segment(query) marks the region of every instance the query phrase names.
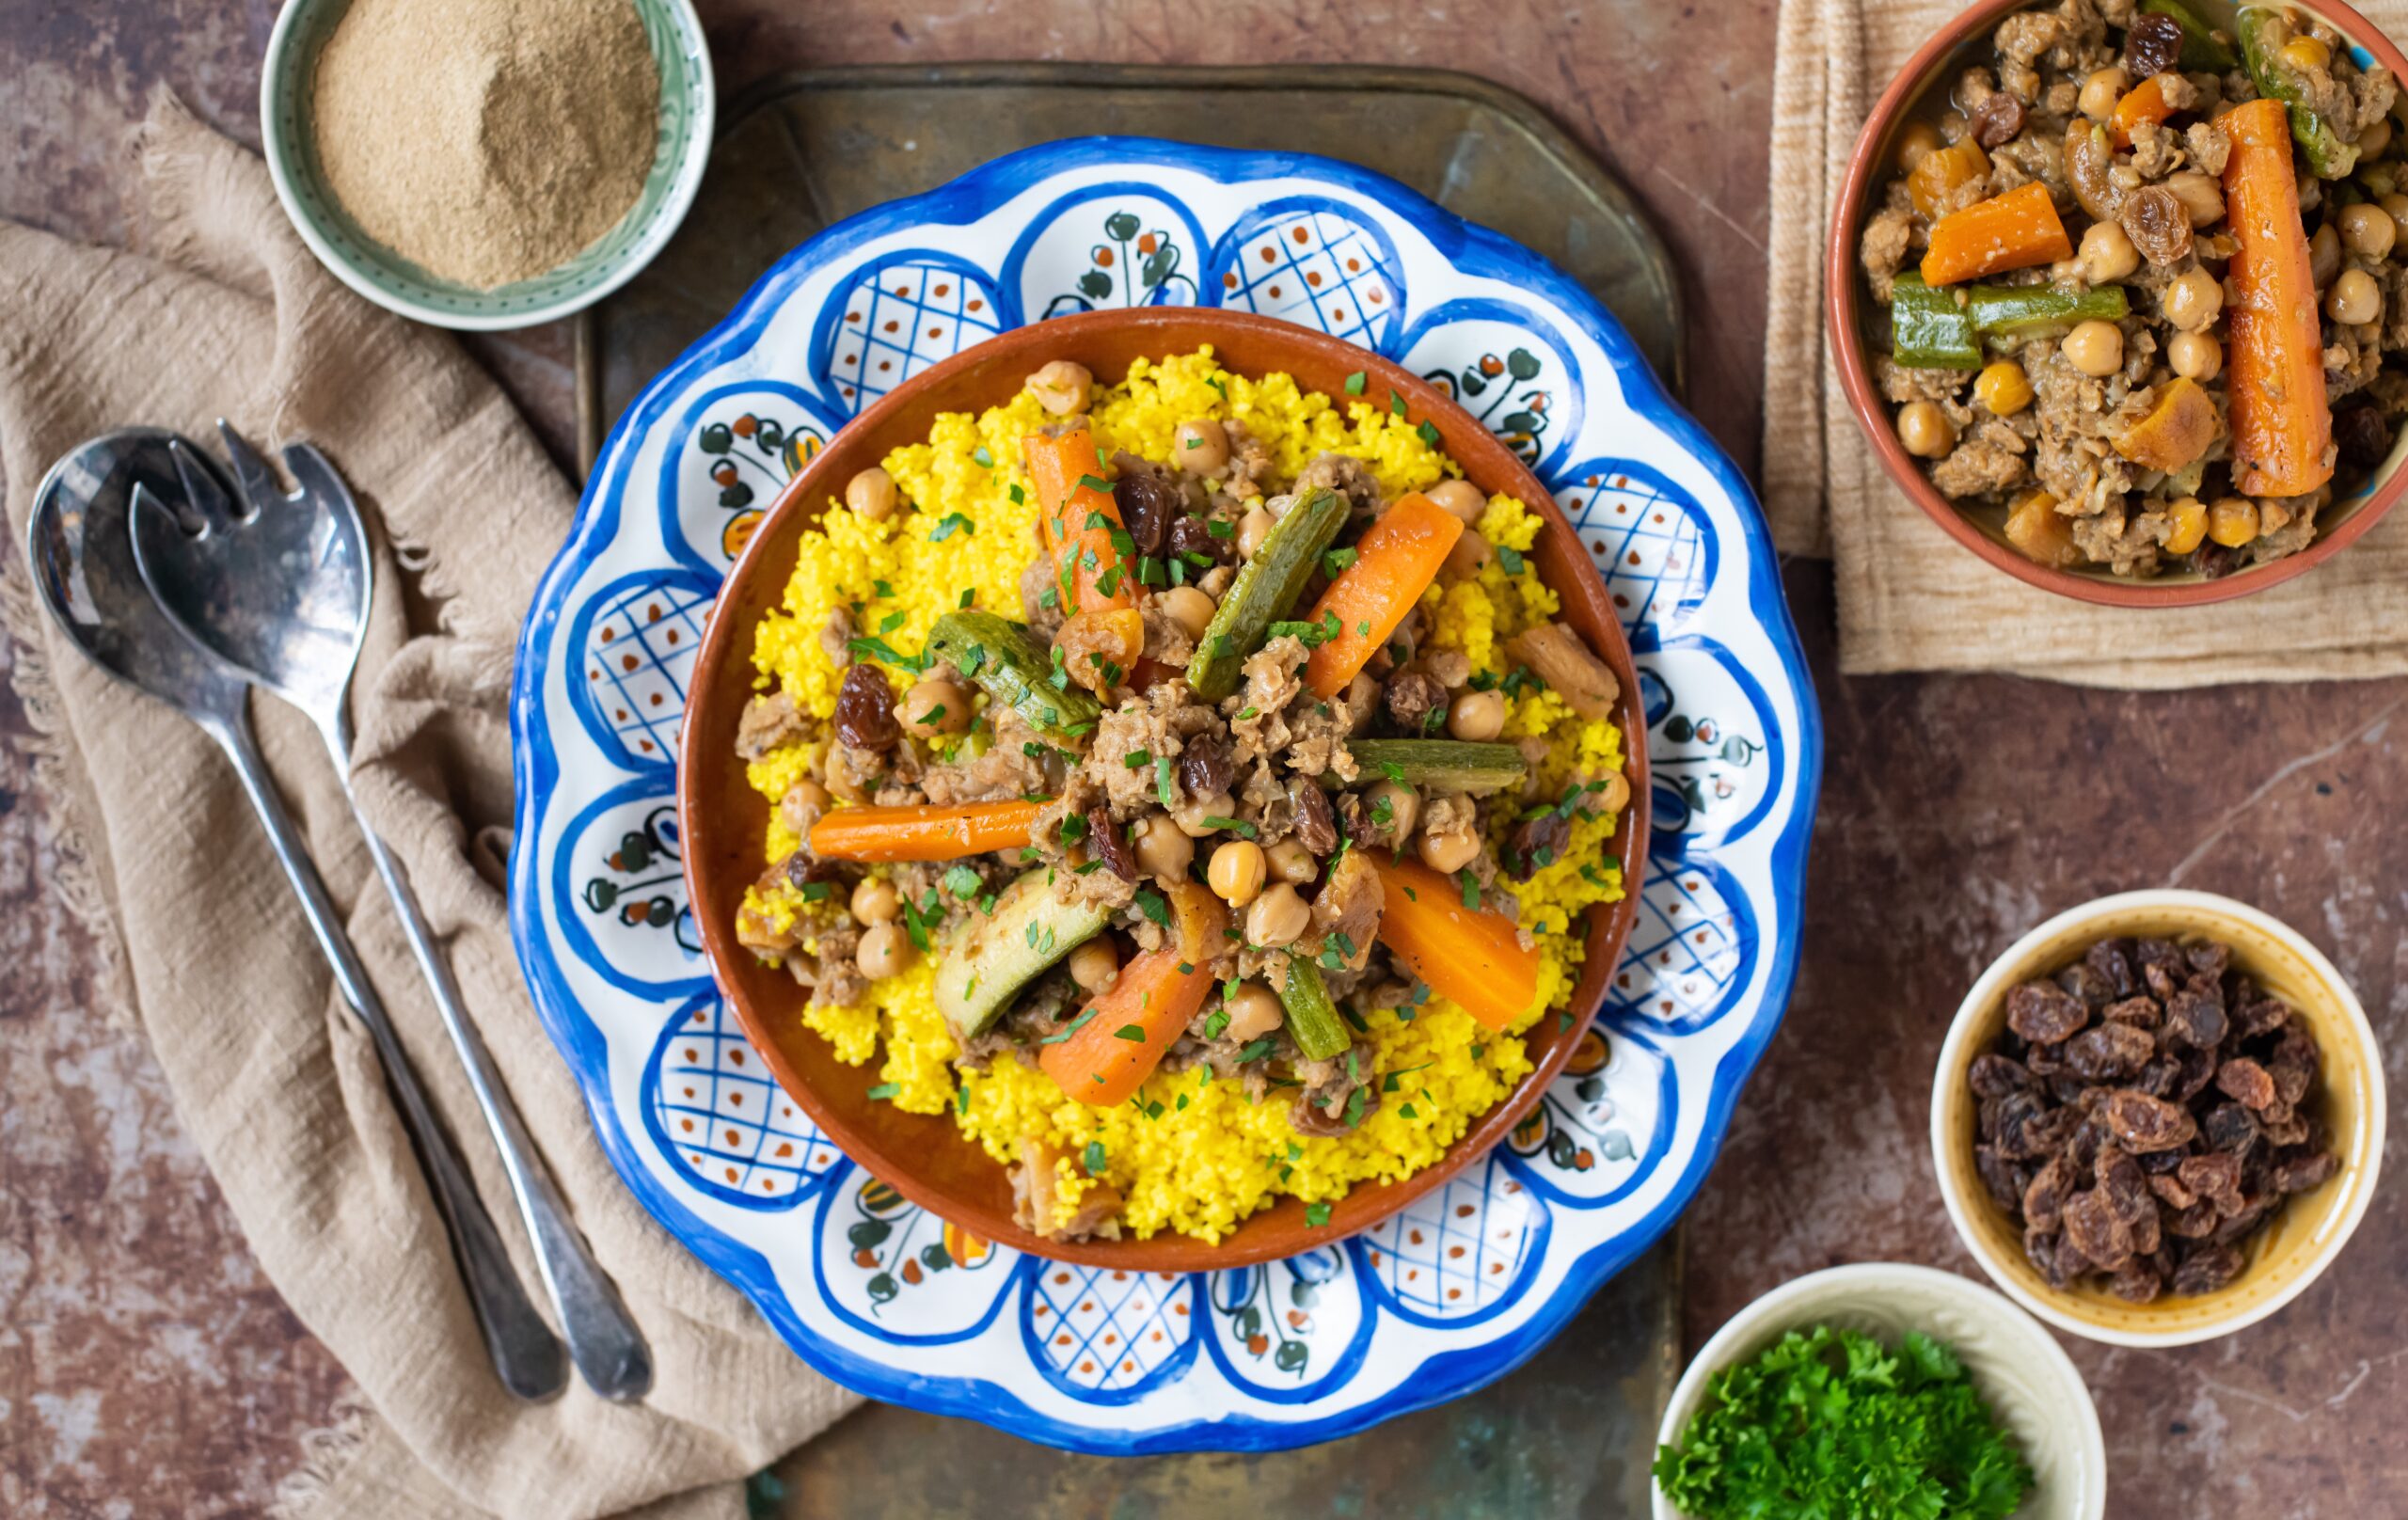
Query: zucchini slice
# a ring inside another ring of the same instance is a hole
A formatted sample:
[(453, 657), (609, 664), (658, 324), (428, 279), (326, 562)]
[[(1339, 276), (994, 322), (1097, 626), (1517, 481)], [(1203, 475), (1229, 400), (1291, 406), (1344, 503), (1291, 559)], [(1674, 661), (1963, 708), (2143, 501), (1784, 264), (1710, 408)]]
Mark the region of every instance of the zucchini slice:
[(1359, 739), (1347, 745), (1359, 768), (1358, 780), (1367, 784), (1381, 778), (1448, 792), (1484, 795), (1522, 785), (1528, 770), (1520, 752), (1512, 744), (1442, 739)]
[(1012, 881), (999, 895), (991, 914), (973, 910), (968, 920), (939, 947), (935, 985), (936, 1004), (958, 1040), (965, 1041), (986, 1030), (1023, 987), (1107, 925), (1112, 911), (1101, 906), (1060, 901), (1047, 880), (1050, 868), (1039, 867)]
[(1317, 489), (1293, 505), (1274, 526), (1251, 560), (1239, 571), (1198, 642), (1187, 671), (1188, 685), (1202, 701), (1217, 702), (1237, 690), (1244, 661), (1263, 643), (1270, 625), (1289, 614), (1324, 551), (1348, 517), (1349, 501), (1332, 490)]
[(1098, 702), (1082, 688), (1054, 685), (1050, 653), (1027, 627), (988, 611), (960, 610), (944, 613), (933, 625), (925, 650), (931, 658), (941, 659), (985, 690), (991, 702), (1015, 707), (1031, 727), (1060, 742), (1090, 732), (1101, 712)]

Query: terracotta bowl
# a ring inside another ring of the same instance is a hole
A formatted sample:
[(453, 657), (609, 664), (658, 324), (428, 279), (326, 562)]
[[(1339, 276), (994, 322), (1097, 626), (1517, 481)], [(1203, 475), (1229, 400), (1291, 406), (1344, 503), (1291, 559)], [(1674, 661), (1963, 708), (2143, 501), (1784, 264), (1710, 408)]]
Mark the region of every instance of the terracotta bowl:
[[(2205, 893), (2154, 889), (2106, 897), (2062, 913), (2028, 933), (1987, 970), (1962, 1004), (1941, 1051), (1932, 1094), (1931, 1142), (1946, 1208), (1963, 1242), (2000, 1288), (2040, 1318), (2079, 1336), (2127, 1346), (2169, 1346), (2217, 1338), (2264, 1319), (2303, 1291), (2334, 1259), (2367, 1211), (2377, 1180), (2385, 1131), (2385, 1083), (2373, 1033), (2358, 1000), (2333, 966), (2304, 936), (2254, 908)], [(2005, 994), (2019, 983), (2060, 970), (2099, 939), (2130, 936), (2215, 939), (2232, 947), (2234, 963), (2299, 1011), (2312, 1027), (2321, 1055), (2317, 1102), (2341, 1167), (2319, 1188), (2292, 1196), (2271, 1224), (2242, 1246), (2248, 1262), (2240, 1275), (2214, 1293), (2131, 1305), (2097, 1287), (2052, 1288), (2024, 1257), (2020, 1229), (1988, 1195), (1972, 1164), (1977, 1106), (1966, 1083), (1970, 1064), (2005, 1028)]]
[[(1986, 38), (2004, 16), (2030, 7), (2033, 0), (1978, 0), (1920, 48), (1874, 105), (1851, 156), (1830, 230), (1824, 273), (1825, 312), (1843, 390), (1889, 476), (1941, 530), (1995, 567), (2033, 586), (2088, 602), (2132, 608), (2194, 607), (2250, 594), (2304, 574), (2357, 541), (2408, 489), (2408, 430), (2396, 440), (2390, 455), (2355, 493), (2326, 507), (2316, 540), (2305, 550), (2272, 563), (2212, 580), (2187, 573), (2140, 580), (2116, 578), (2105, 571), (2070, 571), (2039, 564), (2020, 553), (2004, 539), (2002, 526), (1972, 515), (1939, 492), (1896, 436), (1892, 407), (1880, 396), (1873, 372), (1881, 311), (1873, 302), (1857, 256), (1858, 236), (1892, 177), (1896, 138), (1936, 89), (1944, 91), (1958, 70), (1989, 57)], [(2358, 12), (2337, 0), (2292, 7), (2326, 22), (2400, 78), (2408, 58)], [(2210, 24), (2227, 29), (2239, 8), (2226, 0), (2187, 0)]]
[(1530, 557), (1562, 600), (1562, 615), (1614, 671), (1623, 689), (1617, 720), (1633, 742), (1627, 773), (1634, 799), (1608, 849), (1635, 883), (1648, 794), (1639, 687), (1620, 625), (1587, 554), (1536, 477), (1492, 433), (1420, 379), (1368, 352), (1306, 329), (1244, 313), (1176, 308), (1109, 310), (1069, 316), (1009, 331), (908, 379), (845, 427), (781, 495), (725, 582), (699, 655), (682, 738), (678, 798), (685, 873), (708, 958), (747, 1035), (781, 1085), (849, 1157), (933, 1213), (985, 1239), (1050, 1258), (1136, 1271), (1204, 1271), (1272, 1259), (1366, 1229), (1458, 1172), (1507, 1136), (1569, 1059), (1598, 1005), (1637, 911), (1637, 895), (1589, 913), (1586, 957), (1568, 1021), (1545, 1019), (1527, 1036), (1536, 1070), (1434, 1164), (1400, 1182), (1356, 1186), (1318, 1228), (1307, 1225), (1303, 1203), (1289, 1197), (1249, 1218), (1216, 1245), (1164, 1230), (1149, 1239), (1064, 1243), (1041, 1240), (1014, 1225), (1007, 1174), (944, 1117), (911, 1115), (867, 1096), (877, 1066), (848, 1067), (800, 1023), (801, 993), (783, 970), (764, 965), (736, 942), (732, 926), (745, 889), (763, 871), (762, 842), (770, 804), (749, 785), (733, 746), (740, 713), (752, 693), (753, 631), (764, 611), (778, 606), (797, 559), (798, 539), (851, 476), (899, 445), (926, 438), (940, 412), (976, 412), (1008, 400), (1044, 361), (1073, 358), (1107, 384), (1121, 379), (1135, 357), (1160, 358), (1211, 343), (1224, 367), (1246, 374), (1287, 372), (1306, 389), (1342, 398), (1348, 376), (1364, 371), (1369, 396), (1402, 395), (1412, 418), (1434, 423), (1444, 450), (1483, 491), (1513, 493), (1546, 520)]

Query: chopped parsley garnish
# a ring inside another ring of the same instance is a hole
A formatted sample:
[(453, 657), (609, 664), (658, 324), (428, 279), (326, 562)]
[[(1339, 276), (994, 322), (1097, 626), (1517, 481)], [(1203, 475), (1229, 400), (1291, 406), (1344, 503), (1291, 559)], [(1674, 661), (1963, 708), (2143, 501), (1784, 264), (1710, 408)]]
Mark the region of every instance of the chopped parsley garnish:
[[(1083, 474), (1077, 483), (1078, 486), (1101, 492), (1109, 496), (1114, 490), (1113, 483), (1092, 474)], [(1099, 512), (1091, 515), (1088, 527), (1099, 526), (1092, 519), (1102, 515)]]
[[(972, 588), (964, 588), (959, 594), (957, 606), (960, 609), (966, 610), (972, 608), (975, 591)], [(974, 645), (980, 655), (983, 656), (983, 648)]]
[(1178, 795), (1174, 779), (1173, 763), (1168, 756), (1155, 758), (1156, 786), (1158, 800), (1165, 809), (1176, 808)]
[(964, 1085), (957, 1089), (956, 1100), (957, 1114), (965, 1115), (969, 1112), (971, 1098), (969, 1087)]
[(1478, 878), (1466, 867), (1458, 872), (1456, 879), (1461, 889), (1463, 904), (1466, 909), (1476, 910), (1480, 908), (1481, 891)]
[(906, 656), (894, 648), (880, 637), (855, 637), (848, 641), (849, 651), (858, 658), (872, 659), (899, 668), (916, 672), (926, 670), (930, 662), (927, 655)]
[(1323, 556), (1325, 572), (1331, 578), (1335, 578), (1356, 562), (1359, 553), (1354, 546), (1328, 549)]
[(1230, 1013), (1225, 1008), (1215, 1010), (1207, 1016), (1205, 1022), (1205, 1034), (1208, 1038), (1218, 1038), (1230, 1021)]
[(889, 582), (881, 578), (873, 581), (874, 592), (877, 596), (883, 598), (892, 598), (895, 594), (893, 588)]
[(1125, 1024), (1114, 1032), (1115, 1038), (1139, 1043), (1145, 1043), (1147, 1037), (1146, 1033), (1142, 1026), (1133, 1022)]
[(974, 899), (983, 889), (983, 882), (975, 870), (965, 864), (955, 864), (946, 871), (942, 879), (942, 885), (957, 898)]
[(1086, 817), (1078, 814), (1069, 814), (1061, 819), (1058, 831), (1060, 842), (1066, 847), (1074, 844), (1087, 833), (1089, 826)]
[(1358, 397), (1364, 393), (1367, 376), (1365, 372), (1357, 371), (1349, 374), (1344, 383), (1345, 393)]
[(1007, 488), (1008, 499), (1015, 504), (1023, 504), (1025, 500), (1025, 494), (1021, 485), (1016, 483), (1009, 484)]
[(1091, 1140), (1085, 1148), (1083, 1159), (1085, 1169), (1091, 1178), (1102, 1176), (1107, 1164), (1107, 1152), (1101, 1140)]
[(1095, 1017), (1097, 1010), (1091, 1006), (1080, 1013), (1069, 1024), (1054, 1035), (1043, 1037), (1039, 1043), (1046, 1045), (1055, 1045), (1067, 1040), (1081, 1029)]
[(1239, 1064), (1248, 1064), (1267, 1056), (1275, 1046), (1275, 1039), (1270, 1037), (1264, 1037), (1250, 1043), (1242, 1049), (1237, 1057)]
[(1214, 815), (1206, 816), (1201, 820), (1205, 829), (1234, 832), (1246, 839), (1256, 838), (1259, 831), (1256, 825), (1243, 820)]
[(1308, 1226), (1317, 1228), (1328, 1225), (1332, 1214), (1332, 1205), (1326, 1202), (1316, 1202), (1307, 1206), (1305, 1211)]
[(1136, 905), (1145, 917), (1159, 926), (1167, 926), (1169, 923), (1169, 914), (1166, 903), (1161, 895), (1149, 888), (1140, 888), (1135, 895)]
[(942, 518), (930, 536), (930, 543), (942, 542), (957, 531), (965, 532), (974, 536), (976, 525), (973, 519), (958, 512), (952, 512)]
[(1426, 419), (1418, 426), (1417, 433), (1423, 442), (1434, 449), (1441, 447), (1442, 441), (1441, 435), (1433, 421)]
[(1234, 525), (1226, 519), (1215, 518), (1206, 521), (1206, 531), (1212, 536), (1218, 538), (1231, 538), (1236, 530)]
[(900, 1093), (901, 1089), (899, 1083), (892, 1082), (884, 1082), (868, 1088), (865, 1096), (870, 1100), (876, 1101), (891, 1100)]
[(1390, 409), (1394, 416), (1402, 417), (1407, 415), (1407, 406), (1402, 395), (1392, 388), (1390, 392)]
[(946, 706), (941, 703), (936, 705), (925, 715), (916, 721), (922, 725), (934, 726), (942, 722), (946, 713)]
[(801, 895), (806, 901), (816, 902), (827, 900), (832, 895), (832, 890), (830, 883), (823, 881), (808, 881), (801, 887)]
[(995, 466), (993, 457), (988, 448), (982, 444), (973, 451), (972, 459), (983, 467), (991, 468)]

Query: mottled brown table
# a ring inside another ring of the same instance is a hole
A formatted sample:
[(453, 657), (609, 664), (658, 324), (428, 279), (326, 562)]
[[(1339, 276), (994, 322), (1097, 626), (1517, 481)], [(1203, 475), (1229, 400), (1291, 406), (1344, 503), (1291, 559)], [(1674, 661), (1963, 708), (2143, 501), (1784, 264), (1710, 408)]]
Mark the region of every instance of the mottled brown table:
[[(2004, 678), (1836, 679), (1826, 568), (1790, 567), (1792, 603), (1814, 654), (1830, 741), (1799, 993), (1686, 1228), (1686, 1337), (1693, 1346), (1756, 1292), (1834, 1261), (1895, 1257), (1974, 1272), (1944, 1222), (1924, 1148), (1929, 1063), (1962, 987), (2004, 942), (2049, 911), (2119, 887), (2175, 882), (2239, 895), (2302, 926), (2353, 976), (2408, 1087), (2408, 682), (2148, 695), (2089, 692)], [(349, 1383), (277, 1302), (186, 1143), (140, 1041), (91, 1013), (91, 944), (44, 889), (53, 815), (14, 751), (0, 749), (0, 1506), (8, 1516), (257, 1513)], [(723, 88), (805, 65), (1029, 56), (1195, 63), (1359, 61), (1462, 68), (1529, 94), (1626, 180), (1670, 238), (1687, 279), (1692, 409), (1746, 467), (1757, 459), (1771, 0), (1688, 6), (1375, 8), (1325, 3), (875, 6), (863, 0), (704, 0)], [(2173, 1354), (2069, 1346), (2097, 1392), (2113, 1460), (2117, 1520), (2207, 1516), (2386, 1516), (2408, 1512), (2408, 1193), (2395, 1178), (2336, 1270), (2281, 1315), (2239, 1338)], [(1638, 1451), (1580, 1451), (1581, 1413), (1538, 1398), (1569, 1363), (1619, 1344), (1611, 1293), (1472, 1419), (1415, 1416), (1420, 1463), (1374, 1468), (1333, 1448), (1288, 1458), (1070, 1464), (966, 1425), (920, 1449), (916, 1480), (878, 1460), (889, 1410), (850, 1421), (783, 1471), (793, 1514), (1147, 1513), (1176, 1508), (1538, 1515), (1608, 1512)], [(0, 213), (87, 239), (139, 243), (121, 137), (160, 81), (233, 134), (256, 141), (257, 60), (274, 13), (268, 0), (0, 0)], [(478, 344), (564, 464), (574, 450), (568, 338), (557, 327)], [(14, 699), (0, 694), (0, 731), (27, 731)]]

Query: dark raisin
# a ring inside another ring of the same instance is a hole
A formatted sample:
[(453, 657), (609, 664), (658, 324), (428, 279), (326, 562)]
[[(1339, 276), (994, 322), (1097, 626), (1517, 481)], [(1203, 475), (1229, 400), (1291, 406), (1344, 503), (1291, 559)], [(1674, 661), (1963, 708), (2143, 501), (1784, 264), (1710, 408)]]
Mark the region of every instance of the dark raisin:
[(2211, 1049), (2224, 1039), (2227, 1027), (2226, 1015), (2219, 1000), (2212, 1000), (2203, 995), (2193, 986), (2188, 986), (2175, 993), (2165, 1005), (2166, 1032), (2169, 1037), (2194, 1047)]
[(2245, 1195), (2240, 1211), (2223, 1218), (2209, 1238), (2214, 1244), (2225, 1245), (2245, 1239), (2260, 1227), (2279, 1199), (2272, 1195)]
[[(2147, 1183), (2153, 1194), (2167, 1207), (2178, 1211), (2191, 1209), (2199, 1202), (2198, 1194), (2180, 1180), (2178, 1171), (2147, 1177)], [(2158, 1156), (2175, 1156), (2173, 1152), (2152, 1153)]]
[(1176, 484), (1149, 469), (1135, 469), (1123, 473), (1114, 483), (1113, 496), (1122, 522), (1140, 556), (1159, 556), (1168, 539), (1174, 519), (1183, 515), (1183, 503)]
[(2214, 1233), (2223, 1218), (2212, 1201), (2201, 1199), (2187, 1207), (2167, 1211), (2162, 1216), (2162, 1227), (2164, 1233), (2185, 1240), (2205, 1239)]
[(2007, 996), (2007, 1023), (2020, 1036), (2038, 1044), (2054, 1044), (2068, 1038), (2087, 1022), (2088, 1011), (2082, 1002), (2050, 981), (2036, 980), (2020, 984)]
[(2068, 993), (2082, 1000), (2085, 1005), (2095, 1011), (2102, 1008), (2113, 1001), (2113, 990), (2106, 978), (2084, 963), (2077, 962), (2059, 971), (2053, 978), (2057, 985)]
[(2152, 1176), (2170, 1175), (2176, 1171), (2186, 1153), (2182, 1151), (2169, 1150), (2142, 1153), (2136, 1158), (2144, 1172)]
[(2238, 1212), (2242, 1206), (2242, 1164), (2241, 1158), (2227, 1151), (2186, 1156), (2176, 1173), (2178, 1181), (2196, 1196), (2214, 1202), (2221, 1212), (2227, 1215)]
[(2130, 958), (2130, 942), (2110, 939), (2096, 943), (2084, 954), (2083, 962), (2105, 979), (2113, 998), (2123, 999), (2135, 995), (2139, 985)]
[(2260, 1127), (2253, 1115), (2238, 1102), (2226, 1102), (2209, 1111), (2202, 1124), (2201, 1138), (2211, 1150), (2244, 1156), (2252, 1149), (2259, 1138)]
[(1510, 875), (1525, 879), (1545, 865), (1560, 858), (1571, 841), (1571, 820), (1557, 810), (1551, 810), (1519, 823), (1509, 837), (1505, 852), (1505, 864)]
[(1207, 798), (1228, 790), (1234, 778), (1234, 770), (1226, 744), (1209, 732), (1187, 738), (1180, 759), (1180, 773), (1183, 789), (1191, 799)]
[(2277, 1148), (2307, 1145), (2315, 1135), (2314, 1127), (2308, 1119), (2278, 1102), (2259, 1116), (2264, 1138)]
[(1087, 810), (1088, 835), (1094, 853), (1114, 875), (1126, 881), (1134, 882), (1140, 879), (1142, 873), (1130, 845), (1114, 823), (1105, 805), (1099, 804)]
[(2071, 1260), (2062, 1246), (2061, 1239), (2055, 1232), (2027, 1229), (2024, 1238), (2024, 1247), (2027, 1259), (2052, 1287), (2062, 1289), (2069, 1286), (2086, 1263)]
[(2321, 1184), (2338, 1169), (2338, 1158), (2329, 1150), (2305, 1153), (2289, 1153), (2277, 1158), (2271, 1169), (2270, 1181), (2278, 1192), (2287, 1195), (2307, 1191)]
[(2153, 1301), (2162, 1291), (2163, 1282), (2158, 1272), (2148, 1261), (2137, 1259), (2129, 1262), (2115, 1274), (2109, 1284), (2109, 1290), (2117, 1297), (2130, 1303), (2144, 1304)]
[(2162, 185), (2148, 185), (2130, 194), (2121, 207), (2117, 219), (2136, 249), (2153, 264), (2161, 268), (2175, 264), (2190, 254), (2193, 245), (2193, 230), (2188, 209), (2171, 190)]
[(1975, 1057), (1969, 1069), (1969, 1085), (1977, 1097), (1993, 1098), (2031, 1087), (2034, 1080), (2027, 1069), (2010, 1057), (1991, 1053), (1986, 1053)]
[(2103, 1021), (2147, 1029), (2155, 1028), (2162, 1021), (2163, 1011), (2156, 1000), (2146, 995), (2138, 995), (2112, 1002), (2100, 1011)]
[(2155, 1098), (2173, 1099), (2181, 1076), (2181, 1067), (2175, 1057), (2161, 1054), (2149, 1060), (2131, 1081), (2130, 1085)]
[(1167, 545), (1172, 553), (1182, 556), (1200, 556), (1218, 563), (1227, 563), (1235, 557), (1234, 534), (1225, 538), (1212, 533), (1205, 518), (1182, 515), (1170, 525)]
[(842, 744), (856, 750), (881, 752), (891, 750), (902, 736), (900, 726), (894, 713), (894, 691), (882, 668), (863, 660), (850, 665), (840, 687), (833, 716), (837, 737)]
[(2178, 1072), (2174, 1091), (2169, 1095), (2178, 1101), (2187, 1102), (2203, 1091), (2211, 1084), (2217, 1068), (2217, 1055), (2213, 1049), (2193, 1047), (2180, 1051), (2178, 1055)]
[(2238, 1100), (2250, 1110), (2266, 1110), (2277, 1100), (2277, 1093), (2273, 1080), (2262, 1065), (2245, 1056), (2224, 1062), (2216, 1074), (2215, 1085), (2218, 1090)]
[(2065, 1153), (2078, 1170), (2086, 1171), (2095, 1164), (2095, 1157), (2111, 1137), (2103, 1121), (2096, 1114), (2084, 1114), (2064, 1142)]
[(807, 849), (798, 849), (785, 860), (783, 869), (787, 883), (798, 889), (816, 883), (838, 883), (846, 880), (848, 874), (837, 863), (816, 857)]
[(2021, 1174), (2015, 1164), (2000, 1155), (1993, 1147), (1977, 1146), (1974, 1152), (1975, 1169), (1988, 1194), (2001, 1209), (2013, 1213), (2025, 1193), (2020, 1184)]
[(2148, 1197), (2145, 1211), (2128, 1224), (2134, 1252), (2138, 1257), (2156, 1253), (2163, 1243), (2162, 1216), (2153, 1197)]
[(2074, 1180), (2073, 1167), (2062, 1155), (2051, 1159), (2033, 1175), (2019, 1201), (2026, 1224), (2029, 1227), (2054, 1231), (2059, 1226), (2064, 1203)]
[(2239, 551), (2210, 540), (2202, 543), (2184, 562), (2204, 579), (2212, 581), (2227, 576), (2240, 566)]
[(2154, 1041), (2147, 1031), (2126, 1023), (2104, 1023), (2081, 1032), (2065, 1043), (2066, 1059), (2072, 1075), (2092, 1082), (2120, 1081), (2137, 1073), (2155, 1054)]
[(1291, 781), (1288, 788), (1290, 800), (1293, 809), (1296, 833), (1305, 846), (1316, 855), (1326, 856), (1338, 849), (1339, 838), (1333, 810), (1325, 793), (1310, 778), (1297, 778)]
[(2230, 948), (2223, 943), (2214, 942), (2200, 942), (2186, 947), (2186, 959), (2194, 974), (2206, 975), (2212, 979), (2220, 979), (2229, 967)]
[(2131, 1229), (2115, 1214), (2101, 1190), (2094, 1189), (2073, 1194), (2065, 1201), (2062, 1219), (2063, 1238), (2095, 1267), (2111, 1272), (2120, 1268), (2133, 1252)]
[(2183, 45), (2183, 31), (2179, 23), (2172, 17), (2153, 12), (2133, 16), (2126, 34), (2123, 60), (2130, 79), (2135, 83), (2176, 69)]
[(1422, 732), (1429, 714), (1447, 706), (1447, 692), (1439, 682), (1426, 673), (1407, 671), (1391, 675), (1385, 685), (1383, 702), (1386, 716), (1400, 733), (1417, 736)]
[(2278, 998), (2257, 992), (2253, 988), (2248, 994), (2234, 998), (2234, 1028), (2240, 1038), (2256, 1038), (2281, 1028), (2292, 1012), (2289, 1005)]
[(2100, 1110), (2108, 1131), (2118, 1143), (2133, 1151), (2155, 1151), (2187, 1145), (2196, 1132), (2196, 1124), (2189, 1111), (2179, 1105), (2128, 1088), (2109, 1093)]
[(2147, 1180), (2133, 1155), (2111, 1146), (2100, 1150), (2094, 1166), (2095, 1180), (2117, 1217), (2129, 1225), (2136, 1225), (2145, 1216), (2155, 1213), (2155, 1197), (2148, 1188)]
[(2389, 453), (2393, 429), (2381, 405), (2370, 400), (2363, 400), (2335, 408), (2332, 420), (2334, 437), (2341, 461), (2360, 468), (2369, 469), (2379, 467)]
[(2021, 101), (2003, 88), (1989, 93), (1970, 114), (1976, 142), (1985, 149), (1995, 149), (2010, 141), (2021, 132), (2025, 119), (2025, 108)]
[(2045, 1155), (2059, 1148), (2081, 1117), (2073, 1109), (2045, 1107), (2034, 1094), (2019, 1093), (1999, 1100), (1999, 1123), (1996, 1143), (2001, 1153), (2011, 1160), (2026, 1160)]
[(2228, 1245), (2219, 1244), (2193, 1251), (2177, 1268), (2169, 1286), (2175, 1294), (2193, 1296), (2211, 1292), (2223, 1287), (2239, 1275), (2243, 1264), (2242, 1257)]

